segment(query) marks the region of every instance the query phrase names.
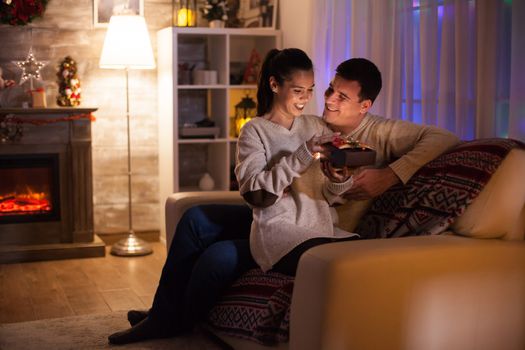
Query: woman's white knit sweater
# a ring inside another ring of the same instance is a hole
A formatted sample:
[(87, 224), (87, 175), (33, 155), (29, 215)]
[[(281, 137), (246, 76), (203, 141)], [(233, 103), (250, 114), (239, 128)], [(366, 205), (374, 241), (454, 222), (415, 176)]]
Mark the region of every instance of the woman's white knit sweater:
[[(260, 117), (253, 119), (243, 126), (238, 142), (237, 153), (237, 164), (235, 170), (241, 193), (253, 208), (253, 219), (250, 237), (250, 246), (253, 257), (263, 271), (267, 271), (286, 254), (299, 244), (311, 238), (320, 237), (349, 236), (348, 232), (334, 231), (330, 207), (324, 196), (335, 198), (350, 188), (352, 180), (342, 183), (330, 183), (324, 178), (318, 162), (308, 150), (305, 143), (313, 137), (332, 133), (318, 116), (300, 116), (295, 119), (290, 130), (282, 126)], [(270, 198), (270, 201), (256, 201), (261, 197)]]

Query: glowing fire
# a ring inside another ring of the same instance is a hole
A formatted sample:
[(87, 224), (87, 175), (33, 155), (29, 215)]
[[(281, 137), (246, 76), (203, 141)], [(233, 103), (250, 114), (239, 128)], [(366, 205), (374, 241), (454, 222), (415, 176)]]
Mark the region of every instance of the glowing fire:
[(15, 215), (29, 215), (50, 212), (52, 208), (50, 201), (47, 199), (48, 195), (44, 192), (34, 192), (28, 188), (26, 193), (19, 194), (17, 193), (12, 193), (4, 195), (0, 195), (0, 216)]

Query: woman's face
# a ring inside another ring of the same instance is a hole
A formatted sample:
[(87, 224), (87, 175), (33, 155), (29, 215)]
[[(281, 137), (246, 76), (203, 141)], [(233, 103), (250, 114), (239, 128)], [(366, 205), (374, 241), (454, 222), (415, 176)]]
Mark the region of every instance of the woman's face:
[(288, 117), (296, 117), (301, 115), (307, 102), (311, 99), (314, 85), (314, 75), (312, 70), (305, 71), (303, 70), (297, 70), (291, 74), (290, 79), (284, 80), (282, 85), (278, 85), (273, 77), (270, 78), (270, 86), (275, 94), (272, 108), (272, 112), (278, 112), (283, 114)]

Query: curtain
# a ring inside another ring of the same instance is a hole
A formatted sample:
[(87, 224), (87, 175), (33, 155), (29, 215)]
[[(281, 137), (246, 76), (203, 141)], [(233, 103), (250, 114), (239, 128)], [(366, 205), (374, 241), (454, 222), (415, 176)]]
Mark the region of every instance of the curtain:
[[(451, 130), (464, 140), (485, 137), (509, 137), (525, 140), (525, 61), (525, 0), (328, 0), (314, 2), (313, 17), (313, 57), (316, 67), (316, 86), (326, 87), (340, 62), (352, 57), (365, 57), (374, 62), (382, 72), (383, 88), (370, 112), (390, 118), (408, 120), (419, 123), (436, 125)], [(323, 108), (323, 94), (317, 93), (314, 102), (319, 113)]]

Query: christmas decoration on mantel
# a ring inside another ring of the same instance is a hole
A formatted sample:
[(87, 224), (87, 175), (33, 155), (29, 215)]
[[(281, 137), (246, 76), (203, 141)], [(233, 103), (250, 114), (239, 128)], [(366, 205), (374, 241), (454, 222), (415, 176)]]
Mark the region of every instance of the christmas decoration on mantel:
[(45, 61), (38, 61), (36, 60), (31, 47), (30, 47), (28, 55), (25, 61), (13, 61), (13, 63), (19, 67), (22, 71), (22, 76), (19, 84), (22, 85), (26, 80), (30, 80), (30, 87), (33, 91), (33, 79), (41, 80), (40, 70), (49, 62)]
[[(20, 85), (22, 85), (25, 81), (29, 80), (30, 84), (29, 92), (32, 98), (32, 107), (35, 108), (41, 107), (46, 108), (46, 97), (45, 90), (42, 86), (34, 87), (34, 79), (41, 80), (40, 70), (49, 62), (45, 61), (38, 61), (36, 60), (31, 47), (30, 47), (28, 55), (25, 61), (13, 61), (13, 63), (19, 67), (22, 71), (22, 77), (21, 75)], [(31, 34), (32, 37), (32, 31)]]
[(78, 106), (81, 102), (81, 93), (80, 82), (77, 76), (77, 68), (76, 63), (70, 56), (66, 56), (59, 66), (57, 74), (58, 79), (59, 95), (57, 98), (57, 104), (60, 106)]
[(45, 10), (48, 0), (0, 0), (0, 23), (12, 25), (25, 25), (29, 23), (34, 19), (42, 16)]
[(29, 104), (31, 97), (23, 87), (16, 84), (14, 80), (9, 79), (5, 80), (2, 75), (3, 72), (0, 66), (0, 108), (17, 107), (22, 106), (24, 103)]

